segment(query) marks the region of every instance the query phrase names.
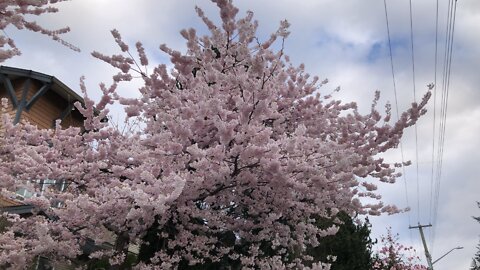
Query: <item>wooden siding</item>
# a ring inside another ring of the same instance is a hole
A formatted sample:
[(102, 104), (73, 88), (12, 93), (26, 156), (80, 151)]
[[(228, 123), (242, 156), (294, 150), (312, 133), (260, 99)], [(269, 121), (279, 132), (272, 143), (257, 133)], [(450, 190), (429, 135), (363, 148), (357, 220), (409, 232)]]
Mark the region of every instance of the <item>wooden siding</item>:
[[(56, 119), (59, 119), (62, 114), (74, 100), (66, 100), (52, 90), (48, 90), (45, 94), (38, 98), (31, 108), (24, 107), (21, 113), (20, 121), (27, 121), (44, 129), (52, 128)], [(81, 127), (83, 123), (82, 117), (79, 112), (75, 110), (76, 111), (69, 112), (62, 122), (62, 127), (73, 126)], [(28, 78), (18, 78), (11, 81), (20, 108), (25, 85)], [(30, 82), (26, 84), (28, 88), (26, 94), (26, 103), (31, 100), (34, 95), (38, 92), (43, 85), (44, 84), (34, 79), (30, 79)], [(19, 108), (13, 108), (11, 101), (9, 99), (9, 105), (8, 112), (14, 120), (18, 109)], [(8, 98), (7, 92), (3, 84), (0, 84), (0, 98)], [(0, 125), (0, 132), (2, 129)]]
[[(12, 106), (12, 104), (9, 98), (7, 93), (3, 87), (3, 84), (0, 83), (0, 101), (4, 98), (8, 99), (8, 103), (7, 112), (12, 120), (15, 116), (15, 112)], [(3, 134), (4, 132), (4, 128), (1, 122), (1, 120), (0, 123), (0, 134)], [(2, 110), (0, 110), (0, 120), (3, 118), (3, 114)], [(3, 109), (4, 108), (0, 108), (1, 109)], [(1, 102), (0, 105), (1, 107)]]
[(0, 196), (0, 209), (5, 207), (9, 207), (23, 205), (20, 201), (19, 203), (18, 201), (3, 197)]

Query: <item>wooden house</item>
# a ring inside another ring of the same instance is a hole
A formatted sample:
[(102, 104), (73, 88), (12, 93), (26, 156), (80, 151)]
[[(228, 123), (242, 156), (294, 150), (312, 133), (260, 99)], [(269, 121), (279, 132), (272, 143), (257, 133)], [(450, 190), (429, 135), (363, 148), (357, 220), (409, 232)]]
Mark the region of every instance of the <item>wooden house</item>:
[(79, 111), (74, 107), (74, 103), (78, 101), (83, 102), (83, 98), (59, 80), (53, 76), (34, 71), (4, 66), (0, 66), (0, 99), (7, 98), (9, 102), (8, 112), (16, 124), (21, 121), (27, 121), (41, 128), (50, 128), (54, 127), (56, 119), (62, 119), (62, 126), (81, 126), (83, 122), (83, 118)]
[[(82, 127), (83, 123), (83, 117), (78, 110), (74, 107), (74, 103), (78, 101), (83, 104), (83, 98), (59, 80), (53, 76), (30, 70), (4, 66), (0, 66), (0, 99), (7, 98), (8, 102), (7, 112), (16, 124), (26, 120), (40, 128), (48, 129), (54, 127), (58, 119), (62, 120), (61, 124), (63, 127), (72, 126)], [(33, 206), (23, 203), (21, 199), (26, 196), (19, 191), (17, 198), (7, 198), (0, 196), (0, 212), (6, 212), (18, 214), (25, 217), (30, 216)], [(34, 269), (47, 269), (46, 259), (42, 257), (38, 257)], [(3, 226), (8, 226), (3, 218), (0, 222), (0, 231)], [(0, 122), (0, 134), (4, 131)], [(42, 185), (46, 183), (46, 180), (39, 180)], [(62, 269), (60, 266), (55, 268)]]
[[(7, 112), (15, 123), (26, 121), (39, 127), (46, 129), (53, 128), (60, 118), (62, 127), (74, 126), (82, 128), (84, 117), (74, 106), (75, 102), (83, 103), (83, 98), (59, 80), (53, 76), (30, 70), (4, 66), (0, 66), (0, 99), (7, 98), (8, 102)], [(27, 194), (22, 190), (17, 191), (17, 198), (5, 198), (0, 195), (0, 212), (6, 212), (18, 214), (25, 217), (30, 216), (33, 206), (22, 203), (22, 199), (31, 196), (35, 196), (35, 194)], [(95, 245), (92, 239), (87, 239), (87, 243), (82, 248), (84, 253), (87, 254), (99, 249), (110, 249), (112, 244)], [(36, 261), (35, 266), (31, 269), (53, 269), (48, 263), (48, 259), (43, 257), (38, 257)], [(74, 269), (76, 266), (85, 265), (81, 257), (74, 265), (62, 264), (55, 265), (54, 269)], [(58, 185), (59, 190), (62, 191), (64, 187), (61, 181), (57, 183), (53, 180), (38, 180), (42, 190), (44, 185)], [(9, 226), (0, 217), (0, 232), (3, 226)], [(0, 122), (0, 135), (3, 130)]]
[[(7, 112), (16, 124), (22, 121), (27, 121), (41, 128), (53, 128), (58, 119), (62, 120), (61, 125), (65, 127), (70, 126), (76, 126), (81, 127), (83, 123), (83, 117), (79, 111), (74, 107), (74, 103), (78, 101), (83, 103), (83, 98), (59, 80), (53, 76), (30, 70), (4, 66), (0, 66), (0, 99), (7, 98), (8, 102)], [(25, 206), (21, 201), (10, 199), (0, 197), (0, 212), (5, 211), (21, 214), (29, 213), (31, 209)], [(4, 131), (0, 124), (0, 133)]]

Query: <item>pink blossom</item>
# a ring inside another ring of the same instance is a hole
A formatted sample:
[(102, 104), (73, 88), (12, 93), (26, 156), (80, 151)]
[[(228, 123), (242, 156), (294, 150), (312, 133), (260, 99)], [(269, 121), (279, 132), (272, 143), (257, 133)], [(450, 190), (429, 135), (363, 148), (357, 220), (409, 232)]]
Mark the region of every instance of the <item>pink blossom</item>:
[[(228, 258), (242, 264), (245, 269), (304, 269), (302, 249), (308, 244), (320, 244), (323, 236), (335, 234), (337, 227), (320, 229), (315, 224), (315, 217), (330, 218), (337, 211), (376, 215), (399, 211), (394, 206), (385, 206), (376, 190), (378, 182), (394, 183), (398, 175), (395, 167), (378, 156), (397, 146), (405, 129), (414, 124), (423, 113), (429, 94), (418, 104), (414, 104), (393, 124), (376, 108), (380, 93), (375, 93), (370, 113), (361, 115), (355, 103), (344, 103), (321, 95), (316, 91), (329, 81), (309, 76), (304, 65), (294, 66), (283, 52), (283, 41), (288, 35), (288, 23), (284, 20), (277, 31), (263, 43), (255, 40), (257, 25), (249, 11), (244, 18), (236, 19), (238, 10), (229, 0), (214, 0), (220, 10), (222, 27), (216, 27), (197, 7), (197, 12), (211, 33), (200, 38), (190, 29), (181, 32), (187, 43), (187, 52), (180, 52), (161, 44), (160, 49), (169, 56), (173, 68), (168, 72), (166, 64), (157, 65), (148, 75), (145, 67), (140, 67), (117, 31), (111, 31), (121, 52), (111, 57), (94, 51), (94, 56), (119, 70), (112, 85), (99, 87), (102, 95), (98, 104), (89, 98), (82, 79), (81, 86), (85, 96), (84, 105), (76, 105), (85, 118), (83, 129), (72, 128), (43, 131), (27, 123), (14, 126), (9, 116), (3, 116), (2, 125), (6, 130), (0, 139), (0, 187), (13, 193), (20, 184), (36, 192), (41, 187), (37, 184), (26, 185), (27, 180), (49, 179), (63, 181), (67, 186), (62, 192), (50, 187), (34, 204), (55, 218), (47, 219), (37, 213), (31, 218), (8, 217), (15, 225), (0, 235), (0, 240), (7, 248), (0, 249), (0, 262), (23, 267), (16, 254), (45, 255), (54, 261), (68, 261), (82, 252), (81, 247), (88, 238), (100, 243), (110, 236), (115, 239), (114, 249), (94, 256), (111, 256), (114, 264), (123, 264), (129, 243), (147, 244), (146, 235), (153, 235), (155, 243), (164, 243), (145, 261), (139, 262), (138, 268), (158, 267), (175, 268), (181, 263), (198, 264), (206, 260), (214, 262)], [(103, 121), (108, 114), (108, 106), (113, 103), (123, 104), (127, 113), (126, 123), (137, 122), (136, 132), (123, 132)], [(122, 81), (132, 79), (140, 73), (143, 84), (138, 90), (138, 98), (121, 98), (116, 86)], [(141, 44), (136, 44), (141, 66), (149, 63)], [(310, 269), (328, 269), (329, 265), (320, 262), (309, 265)], [(62, 201), (61, 208), (49, 208), (45, 201)], [(264, 253), (265, 243), (275, 243), (270, 254)], [(247, 243), (243, 249), (238, 248), (241, 243)], [(365, 196), (370, 203), (362, 203)]]
[[(24, 1), (24, 0), (2, 0), (0, 4), (0, 30), (5, 30), (10, 24), (20, 30), (24, 29), (40, 33), (44, 35), (49, 36), (54, 40), (59, 42), (63, 45), (75, 51), (80, 51), (78, 48), (62, 39), (60, 35), (71, 31), (68, 27), (52, 30), (47, 29), (39, 25), (34, 21), (28, 21), (27, 18), (31, 15), (39, 16), (43, 14), (59, 12), (57, 8), (53, 6), (56, 3), (67, 0)], [(22, 54), (16, 46), (13, 40), (4, 36), (0, 36), (0, 63), (10, 58)]]

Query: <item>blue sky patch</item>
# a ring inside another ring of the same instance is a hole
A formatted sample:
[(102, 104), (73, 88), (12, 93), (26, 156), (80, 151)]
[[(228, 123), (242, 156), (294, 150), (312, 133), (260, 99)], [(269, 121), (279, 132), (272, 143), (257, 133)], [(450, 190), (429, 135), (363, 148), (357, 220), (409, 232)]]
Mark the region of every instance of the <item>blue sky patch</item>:
[[(366, 56), (367, 63), (372, 63), (380, 59), (385, 57), (389, 57), (389, 53), (388, 40), (378, 41), (373, 43), (370, 47)], [(404, 38), (392, 38), (391, 40), (392, 54), (395, 58), (396, 53), (399, 50), (409, 49), (410, 44), (410, 40), (408, 38)]]
[(340, 39), (337, 35), (331, 34), (324, 30), (320, 30), (319, 37), (316, 42), (316, 45), (320, 47), (325, 47), (334, 44), (338, 46), (343, 50), (347, 50), (352, 49), (356, 46), (353, 42), (346, 42)]
[(374, 62), (379, 59), (385, 56), (385, 43), (379, 42), (375, 42), (370, 48), (370, 49), (367, 55), (367, 61), (370, 63)]

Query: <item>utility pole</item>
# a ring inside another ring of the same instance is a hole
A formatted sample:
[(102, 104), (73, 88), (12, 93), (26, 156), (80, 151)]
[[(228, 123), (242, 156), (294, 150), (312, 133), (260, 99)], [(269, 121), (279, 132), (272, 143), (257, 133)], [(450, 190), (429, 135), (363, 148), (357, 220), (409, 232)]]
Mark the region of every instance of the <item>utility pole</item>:
[(423, 229), (425, 227), (429, 227), (433, 226), (431, 224), (427, 225), (420, 225), (420, 223), (418, 223), (418, 226), (409, 226), (409, 229), (419, 229), (420, 233), (425, 252), (425, 254), (429, 268), (427, 269), (432, 270), (433, 270), (433, 266), (432, 259), (427, 247), (426, 241), (424, 236)]

